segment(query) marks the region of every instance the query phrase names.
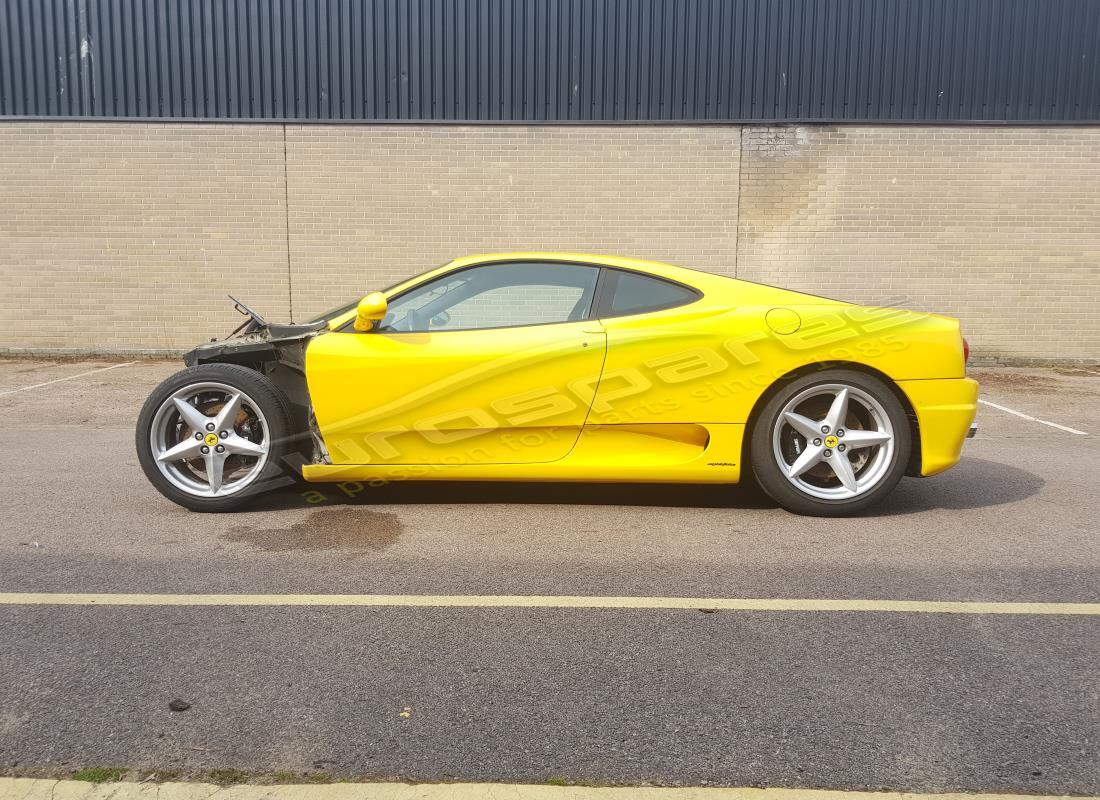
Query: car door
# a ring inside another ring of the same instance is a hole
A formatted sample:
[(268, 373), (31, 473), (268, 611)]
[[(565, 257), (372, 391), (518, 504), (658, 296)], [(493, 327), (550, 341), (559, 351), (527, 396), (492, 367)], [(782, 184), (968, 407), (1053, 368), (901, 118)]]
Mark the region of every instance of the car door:
[(306, 371), (314, 413), (333, 464), (411, 464), (528, 463), (552, 461), (566, 456), (577, 441), (596, 391), (605, 353), (603, 326), (590, 318), (599, 268), (569, 263), (510, 262), (474, 265), (439, 276), (389, 299), (388, 313), (374, 332), (338, 331), (315, 338), (307, 348)]
[(599, 386), (588, 420), (589, 425), (724, 422), (722, 402), (710, 402), (707, 380), (723, 375), (730, 362), (721, 354), (721, 329), (714, 322), (720, 312), (699, 302), (703, 295), (698, 289), (658, 276), (607, 267), (604, 273), (594, 315), (599, 318), (607, 336), (607, 352)]

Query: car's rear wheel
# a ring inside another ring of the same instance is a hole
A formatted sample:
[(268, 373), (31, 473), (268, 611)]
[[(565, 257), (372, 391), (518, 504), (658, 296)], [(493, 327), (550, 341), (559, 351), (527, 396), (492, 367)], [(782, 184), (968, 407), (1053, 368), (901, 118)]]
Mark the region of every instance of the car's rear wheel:
[(893, 489), (904, 474), (911, 447), (911, 435), (907, 416), (897, 396), (883, 381), (871, 375), (852, 370), (833, 369), (807, 375), (787, 383), (771, 396), (756, 419), (750, 441), (753, 472), (764, 491), (783, 507), (796, 513), (820, 516), (843, 516), (859, 512), (878, 502)]
[(153, 391), (139, 414), (136, 437), (139, 461), (147, 477), (165, 497), (191, 510), (212, 512), (236, 510), (262, 491), (272, 488), (282, 474), (282, 463), (292, 431), (288, 403), (282, 392), (263, 375), (239, 365), (215, 364), (188, 368), (168, 378)]

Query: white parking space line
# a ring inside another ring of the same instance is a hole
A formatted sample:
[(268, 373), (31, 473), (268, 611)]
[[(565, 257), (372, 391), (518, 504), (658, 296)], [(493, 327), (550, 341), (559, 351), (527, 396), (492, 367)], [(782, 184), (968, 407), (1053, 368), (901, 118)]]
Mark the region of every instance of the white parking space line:
[[(233, 800), (397, 800), (980, 800), (1071, 800), (1066, 796), (994, 794), (919, 794), (915, 793), (769, 788), (679, 787), (638, 787), (562, 786), (500, 783), (345, 783), (298, 785), (239, 785), (220, 787), (209, 784), (172, 782), (160, 783), (115, 782), (93, 785), (80, 781), (18, 778), (0, 778), (0, 799), (39, 800), (192, 800), (217, 796)], [(1076, 800), (1098, 800), (1082, 796)]]
[(203, 594), (20, 593), (0, 593), (0, 605), (151, 606), (286, 606), (524, 608), (595, 609), (671, 609), (768, 612), (875, 612), (965, 614), (1066, 615), (1100, 616), (1100, 603), (991, 602), (848, 599), (744, 598), (661, 597), (627, 596), (463, 595)]
[(1088, 436), (1087, 432), (1079, 430), (1041, 419), (1035, 417), (980, 398), (979, 403), (1033, 422), (1035, 422), (1073, 434)]
[(131, 361), (110, 366), (56, 379), (37, 384), (22, 387), (10, 390), (0, 391), (0, 396), (8, 395), (48, 386), (54, 384), (83, 377), (118, 368), (136, 364), (136, 361)]

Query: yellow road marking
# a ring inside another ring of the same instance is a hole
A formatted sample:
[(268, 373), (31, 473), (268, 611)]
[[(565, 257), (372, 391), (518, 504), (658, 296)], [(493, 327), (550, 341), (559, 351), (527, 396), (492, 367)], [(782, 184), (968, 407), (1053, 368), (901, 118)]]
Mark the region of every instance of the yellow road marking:
[(695, 609), (770, 612), (873, 612), (971, 614), (1065, 615), (1100, 616), (1100, 603), (993, 602), (849, 599), (651, 597), (500, 595), (379, 595), (357, 594), (121, 594), (99, 593), (28, 593), (0, 593), (0, 605), (159, 606), (323, 606), (530, 608), (617, 609)]
[[(298, 785), (237, 785), (229, 787), (179, 782), (161, 784), (122, 782), (95, 785), (80, 781), (12, 778), (0, 778), (0, 800), (61, 800), (197, 800), (214, 796), (228, 800), (420, 800), (1070, 800), (1067, 796), (994, 794), (917, 794), (913, 793), (706, 787), (599, 787), (477, 783), (427, 784), (393, 783), (358, 783)], [(1074, 800), (1099, 800), (1077, 796)]]

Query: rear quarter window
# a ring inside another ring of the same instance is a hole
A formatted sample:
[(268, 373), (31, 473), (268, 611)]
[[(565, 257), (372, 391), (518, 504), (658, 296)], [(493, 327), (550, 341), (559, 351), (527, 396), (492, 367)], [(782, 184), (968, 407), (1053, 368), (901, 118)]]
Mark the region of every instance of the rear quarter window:
[(603, 302), (599, 316), (619, 316), (643, 313), (681, 306), (693, 302), (701, 296), (698, 291), (689, 287), (652, 276), (608, 268), (607, 273), (606, 289), (603, 293)]

